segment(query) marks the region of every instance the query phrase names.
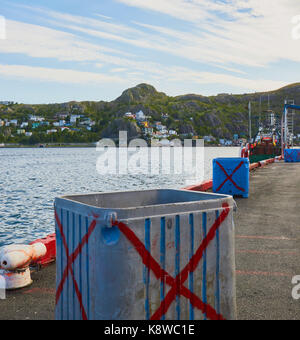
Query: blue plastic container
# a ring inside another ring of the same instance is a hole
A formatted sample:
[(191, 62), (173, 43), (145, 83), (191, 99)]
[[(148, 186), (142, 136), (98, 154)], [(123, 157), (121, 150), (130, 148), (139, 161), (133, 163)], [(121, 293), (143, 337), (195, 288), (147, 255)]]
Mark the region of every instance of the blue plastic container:
[(249, 159), (245, 158), (218, 158), (213, 160), (213, 192), (216, 193), (225, 194), (233, 196), (241, 196), (245, 198), (249, 198)]
[(285, 162), (300, 162), (300, 149), (285, 149), (284, 156)]

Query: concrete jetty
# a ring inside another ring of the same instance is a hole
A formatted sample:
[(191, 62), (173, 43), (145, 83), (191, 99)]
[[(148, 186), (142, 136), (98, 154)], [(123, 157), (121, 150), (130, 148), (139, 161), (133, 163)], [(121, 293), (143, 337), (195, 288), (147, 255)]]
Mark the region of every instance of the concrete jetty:
[[(250, 174), (250, 199), (237, 199), (238, 210), (235, 216), (236, 238), (237, 299), (238, 319), (256, 320), (261, 319), (273, 320), (288, 319), (300, 319), (300, 301), (293, 300), (291, 292), (293, 287), (292, 282), (293, 276), (300, 275), (299, 259), (300, 251), (300, 164), (279, 162), (256, 170)], [(51, 265), (38, 272), (31, 274), (34, 282), (30, 287), (18, 291), (7, 292), (7, 300), (0, 300), (0, 319), (54, 319), (55, 297), (55, 265)]]
[(300, 302), (292, 299), (292, 277), (300, 274), (299, 259), (300, 251), (300, 164), (279, 162), (257, 170), (251, 174), (250, 199), (237, 199), (238, 209), (235, 219), (236, 229), (236, 257), (237, 279), (237, 302), (239, 319), (256, 320), (264, 319), (271, 320), (300, 319)]

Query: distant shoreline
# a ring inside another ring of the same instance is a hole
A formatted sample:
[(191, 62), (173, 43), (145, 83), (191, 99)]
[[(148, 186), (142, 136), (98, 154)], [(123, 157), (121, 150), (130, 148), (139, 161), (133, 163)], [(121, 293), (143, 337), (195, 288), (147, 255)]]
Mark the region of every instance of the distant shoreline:
[(64, 144), (50, 144), (30, 145), (19, 145), (11, 144), (13, 145), (6, 144), (2, 146), (0, 144), (0, 150), (3, 149), (22, 148), (26, 149), (33, 148), (89, 148), (96, 147), (96, 143), (79, 143), (73, 144), (75, 143), (69, 144)]
[[(14, 145), (16, 144), (10, 145), (7, 144), (3, 146), (0, 145), (0, 150), (3, 149), (37, 149), (42, 148), (40, 149), (46, 148), (44, 149), (53, 148), (94, 148), (96, 147), (96, 143), (80, 143), (76, 144), (54, 144), (28, 145)], [(218, 148), (220, 147), (225, 148), (237, 148), (241, 146), (234, 145), (230, 146), (218, 145), (209, 145), (205, 144), (205, 147)], [(117, 144), (116, 147), (118, 147)]]

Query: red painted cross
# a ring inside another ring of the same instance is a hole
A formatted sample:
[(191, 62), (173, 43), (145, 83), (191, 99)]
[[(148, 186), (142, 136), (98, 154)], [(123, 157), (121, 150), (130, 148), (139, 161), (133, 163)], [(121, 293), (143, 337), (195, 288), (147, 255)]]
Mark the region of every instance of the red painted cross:
[(208, 246), (215, 237), (217, 231), (227, 217), (230, 211), (229, 204), (223, 204), (223, 210), (219, 217), (215, 221), (206, 237), (202, 242), (198, 249), (184, 269), (174, 278), (162, 268), (160, 266), (143, 244), (128, 226), (121, 222), (115, 221), (113, 225), (118, 226), (120, 230), (128, 240), (134, 247), (140, 256), (144, 265), (154, 273), (155, 277), (170, 286), (171, 288), (156, 312), (152, 315), (151, 320), (160, 320), (167, 312), (171, 305), (178, 295), (183, 296), (189, 300), (194, 307), (200, 310), (211, 320), (224, 320), (224, 317), (216, 312), (215, 309), (208, 304), (204, 303), (201, 299), (184, 286), (184, 284), (188, 278), (189, 274), (194, 272), (197, 268), (204, 253)]
[(285, 158), (286, 160), (290, 160), (291, 162), (300, 161), (300, 151), (296, 151), (298, 152), (294, 152), (296, 153), (295, 158), (292, 157), (292, 154), (288, 153), (285, 153)]
[(88, 229), (88, 231), (85, 236), (84, 236), (75, 250), (70, 256), (69, 251), (66, 239), (63, 231), (63, 227), (59, 219), (57, 212), (55, 210), (55, 217), (62, 239), (63, 244), (65, 249), (67, 260), (67, 264), (64, 270), (61, 281), (58, 286), (56, 293), (56, 306), (59, 300), (66, 280), (70, 273), (72, 277), (77, 298), (79, 302), (81, 314), (83, 320), (87, 320), (87, 315), (83, 303), (82, 295), (80, 291), (76, 280), (74, 274), (72, 266), (74, 262), (78, 256), (82, 251), (84, 245), (88, 243), (89, 238), (94, 230), (97, 224), (96, 220), (93, 220)]
[(290, 153), (286, 153), (285, 155), (285, 159), (287, 160), (291, 160), (289, 161), (294, 162), (294, 160), (291, 154)]
[(232, 173), (233, 174), (229, 175), (221, 164), (217, 161), (217, 164), (222, 170), (225, 174), (226, 175), (226, 179), (224, 181), (218, 188), (216, 191), (219, 192), (221, 189), (225, 184), (228, 181), (232, 182), (233, 185), (239, 190), (243, 192), (245, 192), (245, 189), (242, 188), (237, 185), (238, 184), (234, 182), (232, 178), (235, 173), (239, 170), (244, 163), (243, 161), (240, 163)]

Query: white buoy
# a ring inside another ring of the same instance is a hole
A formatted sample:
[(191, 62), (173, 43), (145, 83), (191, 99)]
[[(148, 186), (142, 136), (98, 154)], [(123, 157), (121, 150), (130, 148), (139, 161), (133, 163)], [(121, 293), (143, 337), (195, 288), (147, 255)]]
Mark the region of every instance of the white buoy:
[(6, 289), (14, 289), (26, 287), (32, 283), (29, 266), (32, 261), (35, 261), (46, 255), (47, 251), (46, 246), (42, 243), (36, 243), (32, 245), (14, 245), (6, 246), (0, 249), (0, 274), (2, 278), (4, 277), (6, 284)]

